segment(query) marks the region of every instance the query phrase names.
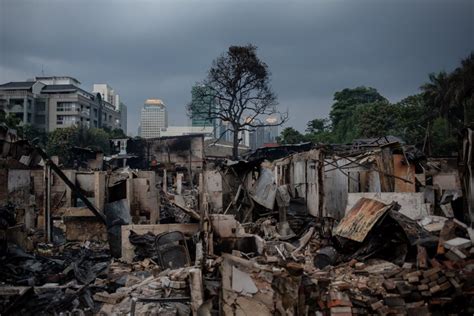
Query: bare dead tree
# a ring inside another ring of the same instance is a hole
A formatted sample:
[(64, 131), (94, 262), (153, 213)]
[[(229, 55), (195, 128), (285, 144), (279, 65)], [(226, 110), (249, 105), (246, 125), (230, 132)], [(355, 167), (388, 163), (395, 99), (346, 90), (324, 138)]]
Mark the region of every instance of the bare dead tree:
[(277, 109), (277, 98), (270, 86), (270, 73), (266, 64), (257, 57), (256, 53), (257, 47), (252, 45), (245, 46), (232, 46), (218, 58), (214, 60), (206, 78), (199, 84), (200, 88), (194, 90), (193, 101), (187, 106), (188, 114), (192, 117), (198, 117), (210, 120), (219, 120), (229, 126), (229, 130), (233, 133), (233, 159), (238, 159), (238, 147), (241, 140), (238, 132), (252, 131), (259, 127), (274, 126), (282, 125), (288, 118), (288, 112), (281, 113)]

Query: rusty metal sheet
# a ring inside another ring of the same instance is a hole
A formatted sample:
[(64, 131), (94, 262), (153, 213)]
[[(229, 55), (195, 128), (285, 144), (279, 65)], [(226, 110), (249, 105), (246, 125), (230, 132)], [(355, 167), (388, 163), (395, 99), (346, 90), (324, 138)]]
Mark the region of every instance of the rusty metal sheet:
[(362, 242), (375, 224), (382, 216), (386, 214), (388, 210), (392, 208), (393, 204), (388, 205), (376, 200), (365, 198), (360, 198), (341, 221), (334, 231), (335, 235), (347, 238), (355, 241)]

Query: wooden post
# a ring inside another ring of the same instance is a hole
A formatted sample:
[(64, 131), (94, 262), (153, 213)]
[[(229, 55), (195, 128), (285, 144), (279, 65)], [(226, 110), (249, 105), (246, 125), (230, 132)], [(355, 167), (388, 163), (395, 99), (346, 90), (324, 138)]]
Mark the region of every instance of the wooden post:
[(52, 240), (52, 231), (51, 206), (51, 174), (51, 168), (48, 162), (45, 161), (44, 172), (44, 219), (45, 239), (46, 243), (50, 243)]
[(182, 184), (183, 174), (181, 173), (177, 173), (176, 178), (176, 191), (178, 195), (181, 195), (182, 193)]
[(168, 193), (167, 188), (168, 184), (167, 183), (167, 173), (166, 169), (163, 169), (163, 173), (162, 186), (162, 191), (166, 193), (167, 191)]

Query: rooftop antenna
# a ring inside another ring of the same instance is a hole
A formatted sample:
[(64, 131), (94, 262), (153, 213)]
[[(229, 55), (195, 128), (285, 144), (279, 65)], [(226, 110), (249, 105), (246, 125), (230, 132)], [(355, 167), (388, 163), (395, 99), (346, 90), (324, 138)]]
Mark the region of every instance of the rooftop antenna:
[(40, 65), (42, 66), (41, 74), (44, 78), (44, 64)]

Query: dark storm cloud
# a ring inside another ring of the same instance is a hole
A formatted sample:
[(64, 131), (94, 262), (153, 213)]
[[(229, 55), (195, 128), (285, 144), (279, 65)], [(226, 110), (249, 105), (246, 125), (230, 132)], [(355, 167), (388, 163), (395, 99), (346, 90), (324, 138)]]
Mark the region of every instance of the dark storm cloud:
[(161, 97), (170, 108), (170, 124), (187, 124), (183, 106), (189, 101), (191, 85), (203, 78), (212, 61), (230, 45), (252, 43), (259, 47), (259, 56), (270, 66), (273, 86), (283, 109), (289, 108), (291, 117), (289, 124), (303, 129), (306, 122), (314, 117), (327, 115), (334, 91), (360, 85), (373, 86), (393, 102), (416, 91), (426, 79), (429, 72), (453, 69), (474, 47), (474, 3), (470, 0), (439, 1), (435, 0), (307, 1), (244, 1), (240, 0), (190, 1), (90, 1), (82, 0), (58, 1), (46, 0), (40, 1), (0, 0), (0, 82), (20, 80), (40, 74), (43, 66), (45, 74), (64, 74), (77, 77), (88, 90), (93, 83), (107, 82), (117, 90), (129, 108), (129, 131), (135, 133), (138, 123), (139, 109), (146, 98)]

